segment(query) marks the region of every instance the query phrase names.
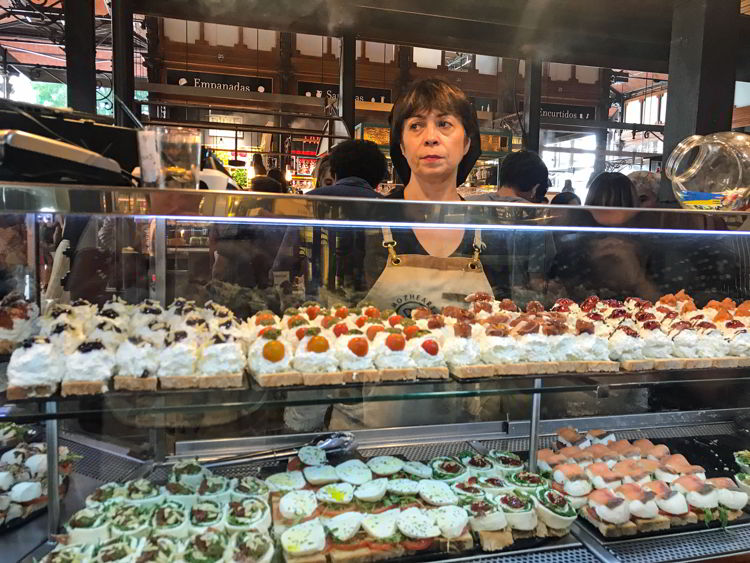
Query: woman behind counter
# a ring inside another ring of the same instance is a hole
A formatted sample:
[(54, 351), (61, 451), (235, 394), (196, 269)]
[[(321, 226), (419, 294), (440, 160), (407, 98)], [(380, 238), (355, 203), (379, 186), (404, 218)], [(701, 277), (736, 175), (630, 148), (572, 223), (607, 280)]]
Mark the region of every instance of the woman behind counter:
[[(396, 102), (390, 115), (391, 131), (390, 151), (392, 162), (406, 187), (393, 190), (386, 198), (412, 201), (428, 201), (449, 202), (462, 200), (456, 188), (465, 180), (481, 153), (479, 129), (475, 110), (462, 90), (440, 79), (427, 79), (416, 83)], [(413, 308), (426, 306), (436, 311), (447, 305), (465, 305), (463, 300), (466, 295), (479, 291), (493, 293), (479, 259), (482, 245), (481, 233), (460, 228), (407, 228), (391, 229), (387, 227), (370, 238), (367, 268), (371, 289), (365, 300), (383, 309), (391, 309), (408, 316)], [(414, 216), (414, 207), (382, 206), (389, 216), (379, 218), (384, 222), (407, 222), (425, 219)], [(383, 252), (383, 246), (388, 248), (389, 258)]]
[[(396, 102), (391, 114), (391, 159), (406, 187), (390, 192), (388, 199), (447, 202), (463, 200), (456, 189), (466, 178), (481, 153), (479, 131), (476, 113), (463, 91), (439, 79), (428, 79), (416, 83)], [(392, 309), (407, 317), (417, 306), (438, 310), (447, 305), (465, 306), (464, 297), (475, 292), (493, 293), (481, 263), (481, 232), (459, 228), (385, 228), (369, 235), (367, 264), (369, 279), (377, 278), (365, 300), (383, 310)], [(334, 406), (330, 424), (331, 428), (375, 428), (458, 422), (474, 419), (477, 407), (475, 402), (452, 399), (423, 399), (415, 402), (399, 401)], [(416, 217), (414, 206), (382, 206), (380, 210), (390, 215), (378, 218), (385, 223), (424, 221), (424, 215)], [(361, 390), (364, 395), (371, 393), (383, 394), (385, 389), (371, 387)], [(430, 387), (420, 383), (420, 392), (428, 392)]]

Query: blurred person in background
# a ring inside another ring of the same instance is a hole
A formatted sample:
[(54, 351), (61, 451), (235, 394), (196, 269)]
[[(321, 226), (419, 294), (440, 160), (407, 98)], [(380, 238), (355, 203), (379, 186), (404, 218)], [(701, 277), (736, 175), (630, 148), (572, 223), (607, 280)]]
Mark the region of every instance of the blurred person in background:
[(282, 172), (279, 168), (273, 168), (268, 171), (268, 177), (276, 181), (281, 185), (282, 189), (281, 193), (289, 193), (289, 189), (288, 184)]
[(386, 178), (388, 171), (386, 159), (376, 144), (371, 141), (361, 140), (348, 140), (336, 145), (331, 152), (328, 161), (334, 184), (319, 186), (307, 193), (308, 195), (319, 196), (360, 197), (372, 198), (379, 197), (375, 189)]
[(502, 161), (499, 174), (498, 188), (496, 192), (469, 197), (468, 201), (491, 201), (525, 203), (542, 201), (549, 185), (548, 169), (538, 154), (530, 151), (520, 151), (509, 155)]
[(263, 158), (261, 154), (255, 153), (252, 158), (252, 166), (255, 172), (255, 176), (263, 176), (267, 175), (267, 170), (263, 162)]
[(634, 185), (641, 207), (646, 208), (655, 208), (660, 207), (658, 199), (658, 195), (661, 179), (660, 175), (653, 172), (645, 171), (637, 171), (629, 174), (628, 177)]
[(250, 183), (250, 191), (256, 192), (277, 193), (286, 193), (281, 183), (269, 176), (255, 176)]
[(550, 203), (553, 205), (581, 205), (581, 200), (574, 192), (569, 191), (560, 193), (554, 196)]
[(328, 154), (318, 161), (315, 170), (315, 187), (330, 186), (335, 182), (330, 165), (330, 158)]
[[(489, 259), (488, 270), (493, 273), (492, 279), (496, 294), (513, 298), (521, 303), (531, 300), (544, 300), (543, 294), (547, 292), (546, 274), (555, 252), (553, 237), (545, 232), (496, 231), (489, 234), (487, 238)], [(486, 201), (530, 204), (543, 201), (549, 185), (549, 176), (547, 167), (537, 153), (529, 151), (519, 151), (508, 155), (501, 164), (498, 176), (498, 187), (497, 192), (468, 197), (468, 201)], [(539, 215), (538, 211), (526, 208), (494, 207), (487, 210), (502, 222), (512, 221), (521, 224), (537, 221)]]

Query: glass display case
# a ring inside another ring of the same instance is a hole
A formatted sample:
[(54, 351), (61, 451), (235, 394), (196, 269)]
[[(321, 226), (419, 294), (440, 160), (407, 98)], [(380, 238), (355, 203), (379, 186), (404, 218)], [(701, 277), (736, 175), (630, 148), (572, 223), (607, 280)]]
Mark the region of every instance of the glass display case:
[(750, 341), (749, 214), (480, 203), (425, 203), (241, 193), (7, 183), (0, 185), (0, 254), (3, 450), (0, 466), (0, 541), (10, 560), (40, 558), (50, 551), (90, 561), (159, 549), (163, 560), (205, 556), (206, 545), (229, 560), (327, 561), (440, 560), (660, 561), (728, 555), (750, 550), (744, 451), (750, 449)]

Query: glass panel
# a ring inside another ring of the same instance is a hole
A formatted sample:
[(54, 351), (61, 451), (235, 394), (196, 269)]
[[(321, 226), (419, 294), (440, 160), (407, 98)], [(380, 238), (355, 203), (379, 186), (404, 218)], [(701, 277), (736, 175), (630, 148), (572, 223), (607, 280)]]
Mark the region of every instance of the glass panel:
[[(510, 338), (524, 362), (481, 364), (482, 327), (509, 324), (512, 316), (476, 324), (477, 371), (459, 369), (455, 363), (445, 372), (425, 372), (380, 360), (367, 368), (341, 369), (351, 331), (361, 330), (370, 361), (398, 352), (399, 343), (388, 344), (387, 328), (407, 329), (403, 322), (422, 306), (439, 314), (446, 305), (466, 307), (465, 296), (484, 287), (497, 298), (492, 314), (505, 315), (498, 300), (512, 299), (522, 311), (537, 301), (548, 310), (562, 297), (581, 303), (591, 294), (607, 300), (637, 297), (653, 301), (684, 288), (700, 307), (727, 296), (739, 304), (750, 296), (747, 270), (748, 231), (740, 229), (748, 214), (724, 215), (673, 210), (634, 210), (483, 203), (447, 204), (292, 197), (219, 192), (19, 185), (6, 183), (0, 193), (6, 235), (17, 229), (19, 242), (3, 238), (7, 292), (14, 288), (34, 301), (38, 285), (45, 317), (40, 328), (52, 338), (51, 304), (86, 299), (99, 308), (116, 298), (135, 306), (150, 298), (165, 307), (179, 298), (196, 301), (192, 312), (173, 306), (152, 320), (148, 311), (119, 306), (123, 316), (73, 318), (55, 339), (64, 375), (99, 369), (99, 364), (78, 364), (81, 340), (105, 339), (114, 363), (127, 335), (153, 342), (159, 363), (152, 388), (134, 392), (111, 387), (107, 393), (59, 398), (58, 412), (76, 428), (139, 436), (148, 427), (170, 427), (179, 439), (200, 439), (217, 435), (268, 435), (336, 429), (371, 428), (528, 419), (536, 378), (542, 378), (543, 416), (551, 418), (591, 413), (650, 412), (687, 405), (716, 405), (727, 399), (727, 388), (739, 397), (750, 376), (737, 368), (740, 358), (678, 360), (674, 370), (656, 369), (656, 363), (633, 372), (625, 363), (590, 366), (561, 357), (551, 362), (556, 336), (539, 333), (541, 364), (517, 333)], [(239, 339), (239, 367), (231, 389), (200, 389), (202, 378), (186, 386), (198, 389), (166, 389), (168, 359), (193, 358), (193, 369), (204, 376), (216, 332)], [(267, 361), (258, 313), (270, 309), (274, 326), (280, 330), (289, 377), (281, 387), (263, 387), (281, 381), (244, 372), (246, 358)], [(320, 327), (330, 365), (321, 376), (298, 361), (315, 335), (299, 328)], [(4, 404), (11, 419), (44, 420), (44, 399)], [(457, 338), (448, 316), (447, 328), (432, 327), (437, 348), (446, 354)], [(53, 258), (58, 243), (65, 238), (74, 249), (69, 267)], [(608, 332), (599, 338), (607, 361), (613, 353)], [(365, 302), (378, 307), (384, 318), (366, 319)], [(195, 342), (174, 352), (180, 330)], [(453, 255), (447, 262), (425, 254), (425, 249)], [(477, 244), (481, 269), (471, 270)], [(585, 138), (568, 141), (571, 147), (588, 146)], [(9, 250), (23, 249), (12, 266)], [(575, 321), (566, 334), (578, 339)], [(103, 327), (119, 321), (120, 333)], [(410, 358), (416, 345), (403, 341)], [(350, 310), (336, 317), (339, 303)], [(474, 314), (487, 317), (480, 305)], [(307, 309), (315, 301), (322, 310)], [(389, 232), (395, 245), (389, 253)]]

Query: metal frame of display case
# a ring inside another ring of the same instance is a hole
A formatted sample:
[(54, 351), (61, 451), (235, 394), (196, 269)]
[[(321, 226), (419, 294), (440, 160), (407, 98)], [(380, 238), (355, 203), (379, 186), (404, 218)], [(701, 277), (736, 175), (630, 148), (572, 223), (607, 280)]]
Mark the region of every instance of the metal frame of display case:
[[(313, 226), (324, 224), (371, 227), (379, 227), (370, 210), (363, 212), (357, 199), (333, 200), (313, 197), (174, 190), (185, 206), (177, 211), (165, 202), (165, 191), (123, 187), (101, 187), (0, 182), (0, 212), (33, 215), (45, 213), (128, 216), (156, 218), (162, 225), (166, 219), (211, 222), (234, 222)], [(532, 402), (528, 420), (410, 428), (384, 429), (356, 432), (360, 444), (381, 453), (404, 451), (415, 452), (428, 445), (462, 447), (471, 440), (501, 442), (510, 449), (528, 449), (531, 469), (535, 469), (536, 450), (564, 422), (540, 419), (541, 397), (548, 392), (589, 391), (602, 398), (615, 390), (699, 382), (750, 381), (750, 374), (732, 369), (711, 372), (643, 372), (623, 374), (570, 374), (511, 376), (468, 385), (453, 381), (444, 382), (445, 390), (436, 396), (479, 396), (493, 394), (531, 394)], [(479, 225), (483, 228), (514, 229), (587, 230), (576, 226), (576, 214), (589, 212), (585, 207), (561, 215), (560, 207), (534, 206), (535, 215), (523, 214), (525, 205), (457, 203), (438, 206), (420, 203), (378, 201), (378, 205), (408, 205), (425, 214), (424, 225), (445, 228)], [(737, 416), (750, 414), (750, 409), (725, 409), (708, 411), (587, 418), (573, 421), (582, 430), (602, 426), (616, 430), (669, 428), (682, 433), (697, 425), (730, 423)], [(79, 408), (76, 398), (50, 398), (20, 403), (24, 408), (8, 417), (17, 420), (44, 421), (48, 443), (47, 464), (50, 483), (59, 481), (58, 452), (59, 420), (93, 412)], [(302, 435), (254, 439), (234, 439), (179, 443), (171, 460), (184, 456), (210, 457), (229, 452), (244, 453), (298, 443)], [(582, 544), (591, 551), (582, 551), (580, 562), (591, 556), (603, 561), (627, 560), (626, 555), (635, 551), (632, 546), (655, 540), (627, 540), (614, 547), (601, 545), (590, 539), (585, 531), (576, 531), (576, 550)], [(215, 409), (241, 408), (251, 404), (280, 405), (321, 403), (321, 397), (290, 401), (285, 399), (283, 390), (273, 390), (279, 397), (269, 401), (265, 390), (228, 391), (236, 398), (231, 402), (220, 402)], [(166, 412), (184, 409), (185, 396), (202, 399), (206, 389), (194, 393), (154, 392), (152, 404), (126, 409), (132, 412)], [(54, 487), (49, 490), (47, 529), (49, 541), (58, 532), (61, 518), (60, 492)], [(629, 229), (601, 227), (593, 230), (608, 232), (654, 232), (732, 235), (727, 231), (694, 231), (682, 229)], [(245, 209), (272, 209), (267, 215), (238, 217), (234, 213), (241, 198), (251, 205)], [(471, 213), (490, 205), (506, 214), (483, 221)], [(742, 548), (750, 551), (750, 527), (740, 526)], [(405, 385), (402, 399), (420, 399), (419, 389)], [(506, 562), (523, 556), (522, 552), (507, 555), (497, 554), (486, 556), (488, 561), (501, 556)], [(133, 475), (147, 474), (153, 463), (139, 465)], [(335, 395), (325, 400), (331, 403), (352, 401)], [(166, 262), (165, 254), (157, 252), (157, 269)], [(701, 212), (666, 210), (659, 213), (706, 214)], [(736, 213), (736, 221), (748, 220), (750, 213)], [(164, 449), (158, 449), (155, 462), (165, 456)], [(95, 195), (94, 199), (76, 197), (77, 193)], [(384, 396), (373, 400), (394, 400), (393, 395)], [(346, 208), (346, 215), (333, 211)], [(750, 232), (734, 232), (740, 237)]]

